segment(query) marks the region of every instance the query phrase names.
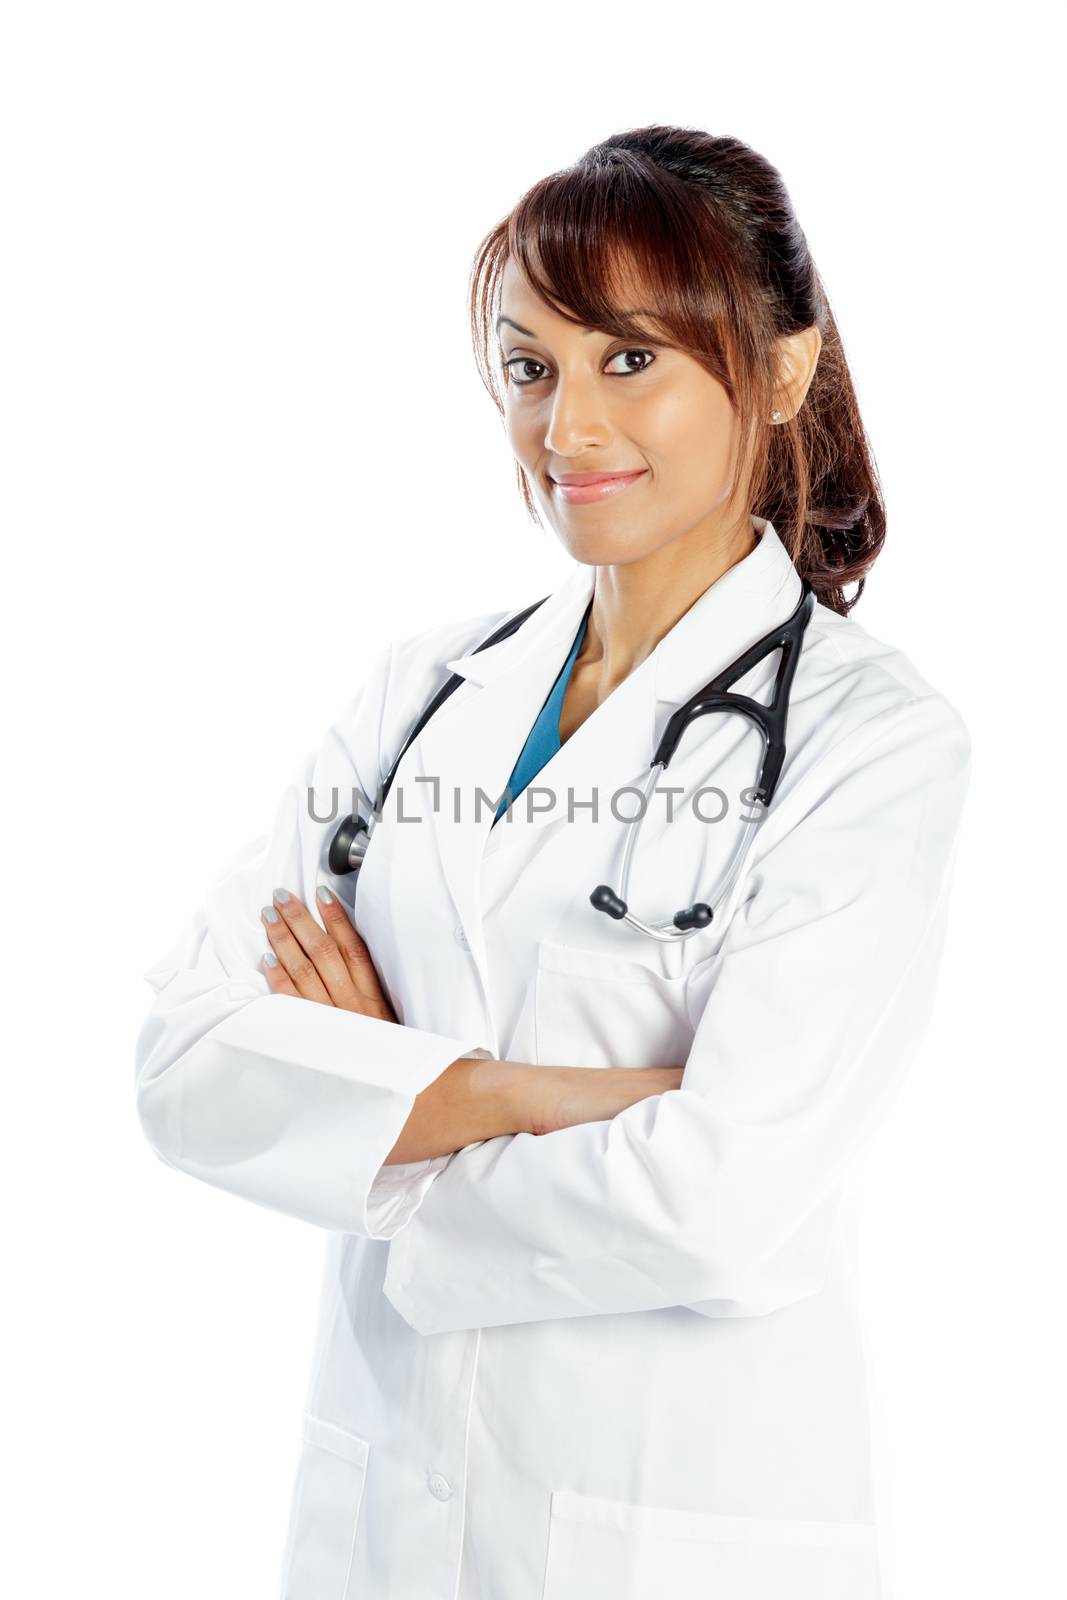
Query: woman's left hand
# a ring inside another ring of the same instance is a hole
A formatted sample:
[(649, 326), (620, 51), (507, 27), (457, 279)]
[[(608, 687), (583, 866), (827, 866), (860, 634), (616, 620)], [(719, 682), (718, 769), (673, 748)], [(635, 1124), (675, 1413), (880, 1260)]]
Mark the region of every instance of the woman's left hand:
[[(298, 897), (284, 889), (275, 889), (272, 904), (261, 912), (271, 950), (264, 958), (264, 969), (271, 992), (295, 996), (395, 1023), (397, 1019), (382, 989), (366, 945), (351, 923), (343, 904), (327, 889), (328, 900), (316, 899), (325, 925), (325, 931)], [(270, 963), (271, 951), (277, 964)]]

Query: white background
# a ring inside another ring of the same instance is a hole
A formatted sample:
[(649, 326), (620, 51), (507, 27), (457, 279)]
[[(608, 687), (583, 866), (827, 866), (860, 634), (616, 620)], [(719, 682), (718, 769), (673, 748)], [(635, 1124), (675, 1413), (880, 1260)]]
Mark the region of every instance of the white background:
[(139, 976), (173, 941), (217, 866), (271, 824), (279, 791), (340, 709), (379, 645), (442, 620), (526, 604), (561, 582), (571, 565), (553, 533), (526, 519), (506, 439), (470, 357), (464, 295), (475, 245), (530, 184), (620, 128), (662, 120), (740, 136), (784, 173), (841, 327), (888, 499), (888, 542), (855, 615), (869, 631), (903, 648), (970, 724), (975, 758), (936, 1023), (868, 1163), (863, 1228), (864, 1302), (890, 1478), (883, 1491), (899, 1600), (1049, 1593), (1063, 1585), (1063, 1314), (1062, 854), (1056, 773), (1063, 743), (1062, 158), (1054, 54), (1037, 6), (1016, 4), (984, 22), (972, 6), (751, 6), (372, 8), (309, 4), (38, 4), (7, 8), (0, 41), (4, 754), (3, 1357), (4, 1591), (25, 1599), (82, 1593), (157, 1600), (260, 1600), (275, 1593), (315, 1317), (323, 1234), (183, 1177), (156, 1161), (134, 1118), (132, 1044), (152, 995)]

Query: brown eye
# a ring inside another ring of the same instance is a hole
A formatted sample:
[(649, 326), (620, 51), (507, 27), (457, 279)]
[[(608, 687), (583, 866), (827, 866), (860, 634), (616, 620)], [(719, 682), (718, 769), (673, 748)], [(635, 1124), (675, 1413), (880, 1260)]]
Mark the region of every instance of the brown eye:
[[(546, 370), (543, 364), (531, 358), (521, 357), (514, 357), (504, 363), (505, 370), (509, 373), (510, 378), (519, 387), (525, 386), (532, 382), (538, 381), (539, 375)], [(516, 367), (523, 369), (533, 368), (540, 369), (540, 372), (532, 375), (528, 373), (520, 378), (512, 369)]]
[(645, 371), (656, 359), (654, 353), (642, 348), (630, 348), (619, 352), (610, 359), (614, 361), (620, 358), (638, 357), (646, 358), (642, 366), (630, 366), (623, 372), (618, 372), (612, 375), (620, 375), (624, 376)]

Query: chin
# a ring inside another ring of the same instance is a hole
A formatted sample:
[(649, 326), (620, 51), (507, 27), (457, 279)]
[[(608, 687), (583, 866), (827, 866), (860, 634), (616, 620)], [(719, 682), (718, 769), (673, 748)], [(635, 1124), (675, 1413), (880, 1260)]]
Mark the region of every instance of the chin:
[(656, 548), (607, 530), (596, 531), (592, 530), (585, 534), (577, 534), (572, 528), (564, 532), (557, 530), (557, 536), (566, 551), (572, 558), (580, 563), (592, 566), (622, 565), (639, 560), (649, 555)]

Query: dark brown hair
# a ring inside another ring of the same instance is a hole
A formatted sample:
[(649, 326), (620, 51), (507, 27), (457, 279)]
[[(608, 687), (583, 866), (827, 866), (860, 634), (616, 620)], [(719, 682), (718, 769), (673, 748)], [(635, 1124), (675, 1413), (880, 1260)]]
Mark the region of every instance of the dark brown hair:
[[(500, 273), (512, 255), (538, 294), (567, 318), (615, 337), (639, 339), (649, 331), (620, 315), (619, 296), (622, 266), (634, 267), (658, 333), (702, 364), (724, 386), (739, 418), (741, 441), (749, 440), (750, 511), (769, 519), (820, 601), (845, 616), (856, 602), (885, 539), (885, 506), (837, 325), (781, 176), (768, 161), (740, 140), (682, 127), (656, 125), (614, 134), (570, 166), (537, 182), (480, 244), (472, 267), (470, 293), (471, 327), (479, 373), (503, 417), (506, 380), (494, 329)], [(773, 340), (815, 324), (823, 341), (813, 382), (796, 416), (780, 424), (771, 423), (775, 369)], [(519, 484), (529, 512), (539, 521), (527, 474), (518, 465)], [(740, 450), (736, 473), (746, 470), (745, 451)]]

